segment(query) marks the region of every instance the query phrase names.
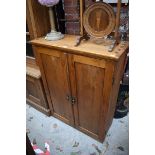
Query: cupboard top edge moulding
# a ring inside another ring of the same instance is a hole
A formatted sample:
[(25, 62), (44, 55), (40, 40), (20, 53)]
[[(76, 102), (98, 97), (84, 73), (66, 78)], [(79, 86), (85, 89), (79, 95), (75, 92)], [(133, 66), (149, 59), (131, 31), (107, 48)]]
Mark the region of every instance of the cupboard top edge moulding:
[(104, 58), (116, 61), (118, 61), (122, 54), (128, 49), (129, 45), (130, 44), (126, 41), (123, 41), (118, 44), (113, 50), (112, 52), (108, 52), (108, 48), (101, 43), (99, 44), (94, 43), (94, 41), (92, 40), (86, 41), (82, 41), (82, 43), (77, 47), (74, 46), (76, 42), (78, 36), (72, 35), (65, 35), (64, 39), (63, 39), (56, 41), (48, 41), (43, 38), (45, 37), (38, 38), (31, 41), (31, 42), (33, 45), (37, 45), (54, 49), (63, 50), (66, 52), (70, 53), (83, 55), (86, 56), (92, 56), (98, 58)]

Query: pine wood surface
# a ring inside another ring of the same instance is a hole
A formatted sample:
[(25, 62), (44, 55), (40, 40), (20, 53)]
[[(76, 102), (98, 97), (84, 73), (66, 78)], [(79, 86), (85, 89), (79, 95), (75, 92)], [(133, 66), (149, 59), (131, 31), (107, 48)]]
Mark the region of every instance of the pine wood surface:
[(40, 71), (38, 67), (34, 67), (31, 65), (27, 64), (26, 67), (26, 74), (35, 78), (39, 79), (41, 76), (41, 75)]
[(69, 35), (65, 35), (64, 39), (56, 41), (47, 41), (43, 38), (39, 38), (32, 41), (33, 46), (36, 52), (37, 57), (35, 58), (38, 60), (46, 95), (51, 112), (51, 114), (55, 117), (76, 128), (86, 134), (102, 142), (112, 122), (115, 110), (119, 88), (120, 80), (121, 79), (128, 47), (128, 42), (123, 42), (116, 46), (112, 52), (108, 52), (105, 46), (95, 44), (92, 40), (84, 41), (77, 47), (74, 46), (77, 36)]
[(31, 41), (32, 44), (37, 45), (38, 45), (51, 48), (53, 49), (57, 49), (64, 50), (67, 52), (77, 54), (93, 56), (102, 58), (106, 58), (111, 59), (117, 61), (123, 53), (128, 48), (129, 44), (128, 42), (121, 42), (114, 48), (112, 52), (108, 52), (108, 48), (102, 44), (96, 44), (93, 39), (88, 41), (82, 41), (80, 45), (76, 47), (74, 46), (76, 42), (78, 36), (72, 35), (65, 35), (64, 39), (63, 39), (56, 41), (48, 41), (43, 38), (45, 37), (38, 38), (36, 39)]

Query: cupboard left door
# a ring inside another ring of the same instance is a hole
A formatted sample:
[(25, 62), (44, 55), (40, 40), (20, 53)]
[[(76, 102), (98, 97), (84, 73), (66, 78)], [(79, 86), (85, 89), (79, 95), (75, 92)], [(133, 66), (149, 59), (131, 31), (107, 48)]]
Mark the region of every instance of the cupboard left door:
[(39, 62), (42, 74), (44, 78), (44, 83), (46, 83), (50, 98), (50, 100), (51, 100), (49, 104), (52, 109), (53, 113), (53, 117), (54, 116), (68, 124), (73, 126), (74, 124), (73, 109), (72, 105), (70, 101), (70, 97), (71, 95), (68, 69), (67, 54), (64, 53), (60, 51), (51, 49), (38, 47), (36, 51), (37, 51), (37, 55), (39, 55)]

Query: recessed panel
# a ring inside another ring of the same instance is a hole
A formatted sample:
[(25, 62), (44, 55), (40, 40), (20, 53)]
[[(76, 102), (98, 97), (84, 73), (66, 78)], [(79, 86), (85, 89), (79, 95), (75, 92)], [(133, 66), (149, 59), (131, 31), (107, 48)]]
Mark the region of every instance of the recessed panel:
[(99, 120), (100, 116), (100, 110), (101, 104), (105, 104), (103, 102), (103, 97), (104, 77), (104, 68), (101, 68), (85, 64), (80, 64), (82, 63), (75, 62), (75, 67), (77, 86), (77, 97), (78, 101), (77, 102), (78, 106), (79, 118), (79, 126), (80, 126), (84, 129), (96, 134), (98, 134)]
[(66, 100), (66, 96), (67, 96), (69, 92), (68, 87), (67, 74), (66, 67), (67, 67), (65, 62), (64, 61), (61, 57), (56, 57), (51, 55), (41, 54), (42, 61), (46, 77), (51, 98), (54, 111), (55, 114), (60, 117), (66, 119), (64, 120), (69, 120), (70, 118), (70, 112), (71, 114), (70, 108), (71, 104)]

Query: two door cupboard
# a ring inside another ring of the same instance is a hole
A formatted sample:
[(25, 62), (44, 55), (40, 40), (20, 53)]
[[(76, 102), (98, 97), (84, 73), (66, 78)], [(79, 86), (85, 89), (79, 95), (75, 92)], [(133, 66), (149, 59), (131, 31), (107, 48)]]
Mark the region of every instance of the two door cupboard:
[(76, 40), (76, 36), (69, 35), (65, 35), (64, 39), (57, 41), (47, 41), (43, 38), (39, 38), (32, 41), (31, 42), (36, 53), (36, 58), (39, 64), (47, 98), (51, 111), (52, 115), (66, 123), (76, 128), (86, 134), (102, 142), (112, 122), (113, 117), (115, 109), (119, 87), (121, 77), (123, 73), (124, 64), (127, 52), (128, 46), (128, 42), (123, 42), (118, 45), (112, 52), (108, 52), (104, 46), (94, 44), (93, 42), (89, 41), (82, 42), (78, 47), (74, 46)]

